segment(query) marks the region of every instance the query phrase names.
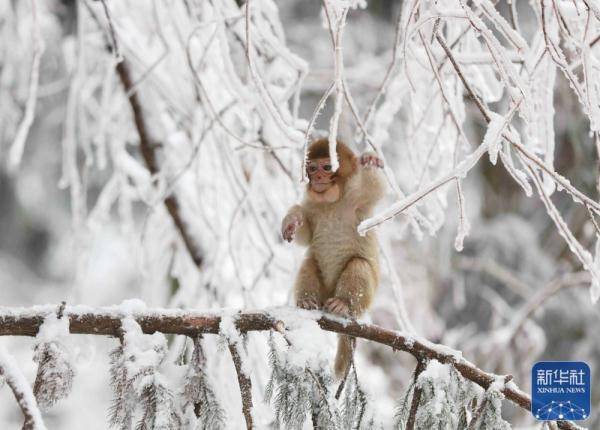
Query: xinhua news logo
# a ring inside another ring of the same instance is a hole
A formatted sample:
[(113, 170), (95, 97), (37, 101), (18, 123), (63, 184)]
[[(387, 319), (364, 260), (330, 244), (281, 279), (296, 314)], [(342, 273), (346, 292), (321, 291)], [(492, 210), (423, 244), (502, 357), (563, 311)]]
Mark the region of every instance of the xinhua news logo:
[(591, 372), (589, 366), (583, 362), (537, 362), (532, 369), (532, 413), (537, 420), (584, 420), (590, 416), (591, 394)]

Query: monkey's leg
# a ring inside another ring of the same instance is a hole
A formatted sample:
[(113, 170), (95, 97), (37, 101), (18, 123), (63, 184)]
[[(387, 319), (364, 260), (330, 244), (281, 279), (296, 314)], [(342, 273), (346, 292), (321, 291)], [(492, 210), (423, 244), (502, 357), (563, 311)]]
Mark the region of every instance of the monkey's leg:
[(325, 304), (327, 310), (333, 313), (349, 316), (358, 316), (365, 312), (371, 305), (374, 294), (377, 284), (377, 277), (373, 266), (365, 258), (355, 257), (350, 260), (341, 274), (337, 283), (334, 297), (328, 300)]
[[(324, 304), (328, 311), (347, 316), (357, 316), (363, 313), (370, 307), (377, 284), (377, 275), (372, 265), (366, 259), (355, 257), (349, 261), (346, 267), (340, 276), (336, 288), (335, 295)], [(354, 339), (348, 336), (339, 335), (338, 346), (334, 367), (335, 374), (339, 378), (344, 377), (351, 362), (352, 358)]]
[(320, 309), (322, 305), (321, 296), (323, 289), (319, 273), (319, 269), (316, 260), (311, 256), (307, 256), (303, 262), (298, 273), (294, 288), (295, 290), (295, 298), (297, 306), (306, 309)]

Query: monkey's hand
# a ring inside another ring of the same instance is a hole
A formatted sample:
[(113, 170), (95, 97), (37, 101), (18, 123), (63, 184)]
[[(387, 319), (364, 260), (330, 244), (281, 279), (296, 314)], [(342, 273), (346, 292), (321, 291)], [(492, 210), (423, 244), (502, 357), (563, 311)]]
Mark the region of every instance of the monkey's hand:
[(297, 305), (299, 307), (303, 309), (312, 310), (317, 310), (321, 308), (321, 305), (317, 299), (313, 298), (306, 298), (298, 300)]
[(341, 316), (346, 317), (350, 317), (350, 311), (349, 306), (346, 301), (340, 298), (335, 297), (328, 299), (325, 303), (325, 311)]
[(384, 166), (383, 160), (380, 159), (375, 153), (371, 152), (368, 152), (361, 155), (360, 160), (361, 165), (365, 168), (377, 167), (378, 168), (383, 168)]
[(284, 219), (282, 225), (282, 235), (284, 239), (288, 242), (292, 242), (298, 229), (302, 226), (303, 222), (302, 215), (297, 213), (289, 213)]

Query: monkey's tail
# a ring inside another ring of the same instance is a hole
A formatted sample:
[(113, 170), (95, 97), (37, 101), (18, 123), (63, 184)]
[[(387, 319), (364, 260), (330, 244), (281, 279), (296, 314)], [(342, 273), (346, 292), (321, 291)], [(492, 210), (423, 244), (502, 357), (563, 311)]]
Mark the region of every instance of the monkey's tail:
[(338, 335), (338, 346), (336, 355), (335, 360), (334, 369), (335, 375), (338, 379), (342, 379), (345, 375), (351, 363), (354, 346), (355, 339), (349, 336), (345, 335)]

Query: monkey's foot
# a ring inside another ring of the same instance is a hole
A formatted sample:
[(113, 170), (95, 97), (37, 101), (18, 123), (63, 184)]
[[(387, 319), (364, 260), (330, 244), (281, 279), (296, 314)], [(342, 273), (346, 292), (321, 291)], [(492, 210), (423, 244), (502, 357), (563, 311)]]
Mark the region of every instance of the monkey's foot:
[(328, 312), (345, 317), (350, 317), (350, 311), (349, 306), (346, 301), (340, 298), (334, 297), (329, 299), (325, 303), (325, 310)]
[(361, 156), (360, 161), (361, 165), (364, 167), (374, 167), (383, 168), (384, 166), (383, 160), (382, 160), (374, 154), (372, 153), (366, 153)]
[(303, 309), (312, 310), (317, 310), (321, 308), (321, 305), (318, 300), (317, 300), (313, 298), (307, 298), (299, 300), (298, 299), (297, 306)]

